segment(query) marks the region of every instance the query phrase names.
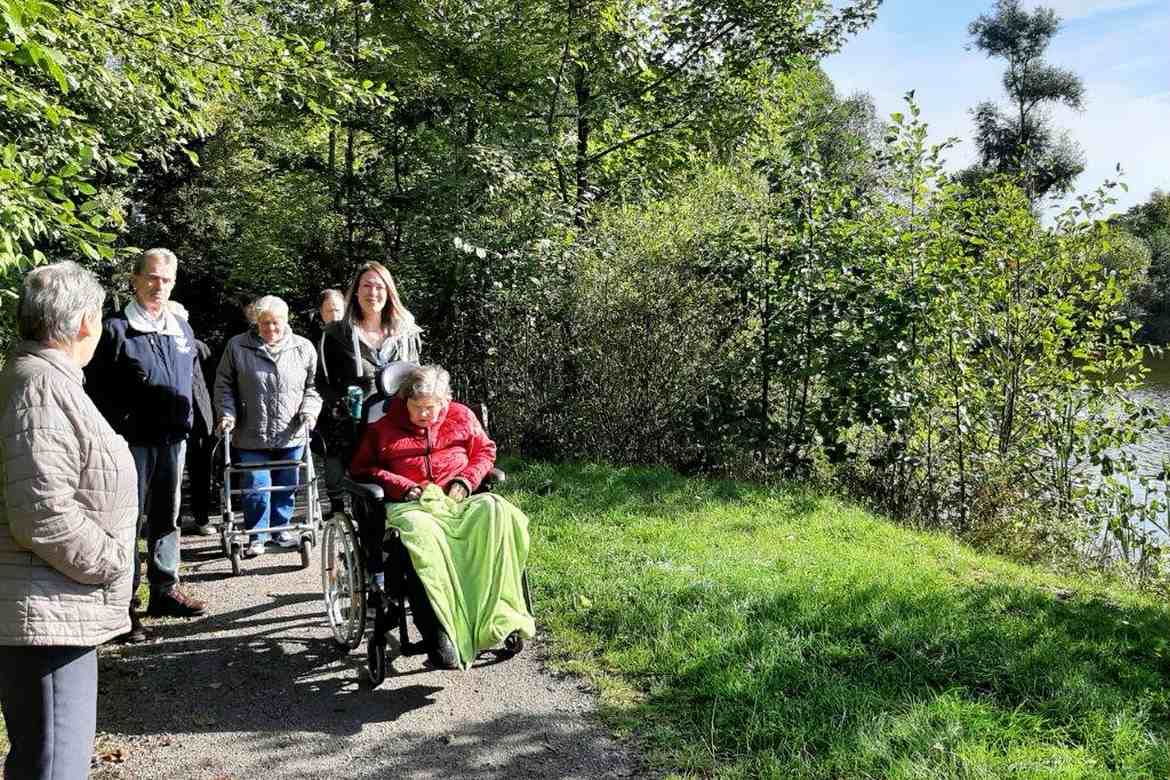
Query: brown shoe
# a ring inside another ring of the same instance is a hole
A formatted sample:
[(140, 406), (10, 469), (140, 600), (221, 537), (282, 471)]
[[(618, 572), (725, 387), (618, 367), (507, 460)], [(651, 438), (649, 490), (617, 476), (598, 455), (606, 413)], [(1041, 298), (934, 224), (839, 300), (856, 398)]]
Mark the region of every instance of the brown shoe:
[(132, 644), (143, 643), (147, 641), (148, 636), (136, 612), (131, 608), (130, 613), (131, 628), (128, 631), (116, 637), (114, 641), (119, 643)]
[(174, 588), (168, 592), (162, 593), (152, 593), (146, 615), (153, 617), (192, 617), (204, 615), (206, 603), (187, 595), (177, 588)]

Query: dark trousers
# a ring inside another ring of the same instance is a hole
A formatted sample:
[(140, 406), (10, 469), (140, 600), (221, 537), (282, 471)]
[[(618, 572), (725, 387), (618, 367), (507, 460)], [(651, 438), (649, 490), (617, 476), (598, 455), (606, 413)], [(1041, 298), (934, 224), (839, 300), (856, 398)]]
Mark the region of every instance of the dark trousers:
[[(178, 584), (179, 550), (180, 537), (179, 526), (180, 491), (184, 459), (185, 441), (168, 445), (132, 445), (130, 449), (134, 458), (138, 477), (139, 535), (145, 534), (147, 542), (147, 578), (151, 595), (168, 593)], [(137, 540), (135, 546), (134, 594), (137, 595), (142, 569), (137, 563)]]
[(4, 764), (4, 780), (83, 780), (88, 776), (95, 733), (98, 668), (95, 648), (52, 646), (0, 646), (0, 701), (11, 747)]
[(210, 521), (212, 513), (211, 478), (211, 455), (214, 439), (197, 425), (188, 441), (185, 461), (188, 478), (188, 491), (191, 512), (197, 525), (205, 525)]
[(419, 577), (410, 562), (409, 555), (403, 547), (403, 553), (406, 583), (406, 594), (410, 604), (413, 623), (428, 646), (432, 646), (440, 630), (441, 626)]
[(359, 534), (365, 555), (367, 568), (370, 574), (381, 573), (388, 569), (387, 586), (397, 593), (402, 589), (409, 602), (413, 623), (428, 646), (432, 645), (441, 627), (421, 581), (412, 564), (409, 553), (401, 542), (395, 539), (385, 540), (386, 528), (382, 506), (362, 501), (364, 506), (375, 511), (362, 512), (359, 516)]
[(386, 530), (384, 511), (379, 503), (366, 500), (354, 500), (354, 508), (358, 527), (357, 530), (365, 557), (366, 570), (369, 575), (381, 574), (384, 570), (384, 537)]

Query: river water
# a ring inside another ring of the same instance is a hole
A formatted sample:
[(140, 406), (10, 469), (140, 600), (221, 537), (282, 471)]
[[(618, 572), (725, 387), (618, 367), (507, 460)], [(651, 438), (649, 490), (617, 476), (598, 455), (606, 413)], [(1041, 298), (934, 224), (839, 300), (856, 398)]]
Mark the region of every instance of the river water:
[[(1144, 362), (1149, 371), (1142, 387), (1133, 392), (1134, 399), (1159, 409), (1170, 410), (1170, 354), (1157, 357), (1148, 355)], [(1142, 474), (1152, 476), (1161, 470), (1164, 459), (1170, 459), (1170, 429), (1156, 429), (1147, 433), (1140, 442), (1129, 447), (1129, 451), (1135, 456)], [(1165, 535), (1158, 529), (1160, 535)]]
[[(1170, 355), (1159, 357), (1147, 357), (1145, 364), (1150, 371), (1143, 386), (1133, 393), (1134, 398), (1157, 408), (1170, 410)], [(1141, 443), (1132, 446), (1131, 451), (1136, 455), (1144, 473), (1156, 473), (1160, 468), (1164, 458), (1170, 458), (1170, 429), (1157, 429), (1147, 434)]]

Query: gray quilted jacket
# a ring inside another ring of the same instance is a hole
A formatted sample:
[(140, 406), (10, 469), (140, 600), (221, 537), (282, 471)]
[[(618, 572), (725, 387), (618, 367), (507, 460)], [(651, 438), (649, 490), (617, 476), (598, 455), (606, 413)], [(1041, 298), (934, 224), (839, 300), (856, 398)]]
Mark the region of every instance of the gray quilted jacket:
[(64, 353), (31, 341), (19, 344), (0, 377), (0, 645), (51, 645), (96, 646), (129, 629), (132, 554), (138, 510), (135, 466), (127, 442), (113, 430), (84, 391), (82, 368)]
[[(268, 346), (253, 332), (244, 333), (230, 339), (218, 366), (214, 392), (216, 409), (220, 418), (227, 416), (236, 418), (232, 444), (243, 449), (269, 449), (289, 447), (305, 441), (321, 410), (322, 400), (315, 387), (317, 358), (315, 348), (308, 340), (289, 332), (277, 345)], [(301, 423), (301, 415), (309, 419), (309, 425)]]

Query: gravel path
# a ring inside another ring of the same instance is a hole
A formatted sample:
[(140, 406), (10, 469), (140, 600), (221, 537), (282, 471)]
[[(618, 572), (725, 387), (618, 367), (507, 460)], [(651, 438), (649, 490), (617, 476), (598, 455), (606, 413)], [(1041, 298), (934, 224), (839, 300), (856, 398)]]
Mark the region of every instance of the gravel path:
[(591, 717), (595, 702), (574, 678), (555, 677), (542, 668), (540, 642), (504, 662), (485, 652), (468, 672), (439, 671), (427, 666), (424, 655), (398, 659), (384, 684), (372, 691), (365, 679), (365, 646), (346, 654), (336, 647), (324, 616), (320, 593), (318, 561), (302, 572), (297, 552), (271, 554), (244, 562), (245, 575), (234, 579), (215, 538), (192, 536), (183, 540), (185, 588), (209, 602), (211, 615), (202, 619), (146, 620), (153, 641), (139, 646), (106, 646), (100, 654), (97, 752), (101, 762), (90, 778), (211, 778), (218, 780), (334, 777), (363, 778), (596, 778), (641, 776), (644, 771), (633, 751), (609, 738)]

